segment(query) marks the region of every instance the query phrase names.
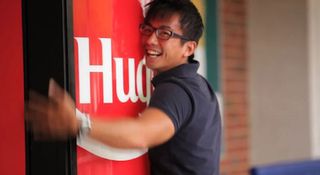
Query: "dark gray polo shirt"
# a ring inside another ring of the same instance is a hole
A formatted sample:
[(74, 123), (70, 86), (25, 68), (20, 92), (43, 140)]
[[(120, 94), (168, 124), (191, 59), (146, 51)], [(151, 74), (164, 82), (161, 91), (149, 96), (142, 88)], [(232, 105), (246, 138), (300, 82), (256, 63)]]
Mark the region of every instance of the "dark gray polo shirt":
[(207, 81), (196, 72), (200, 64), (196, 61), (191, 62), (193, 63), (184, 64), (165, 72), (159, 74), (153, 78), (152, 82), (155, 87), (149, 106), (157, 108), (161, 110), (167, 114), (173, 122), (175, 129), (175, 134), (168, 142), (150, 149), (149, 155), (151, 170), (151, 175), (219, 175), (220, 146), (221, 144), (221, 119), (217, 100), (215, 95)]

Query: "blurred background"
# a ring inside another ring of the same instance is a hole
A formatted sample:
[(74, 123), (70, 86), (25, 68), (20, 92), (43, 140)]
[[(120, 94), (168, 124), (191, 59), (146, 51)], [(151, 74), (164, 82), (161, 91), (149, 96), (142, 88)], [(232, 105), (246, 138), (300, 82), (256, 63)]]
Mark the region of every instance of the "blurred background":
[(249, 174), (249, 170), (254, 167), (270, 165), (291, 163), (317, 159), (320, 155), (320, 35), (320, 0), (193, 0), (204, 16), (207, 27), (199, 55), (204, 61), (206, 66), (202, 67), (202, 72), (211, 82), (219, 95), (223, 114), (224, 130), (221, 170), (221, 175), (244, 175)]

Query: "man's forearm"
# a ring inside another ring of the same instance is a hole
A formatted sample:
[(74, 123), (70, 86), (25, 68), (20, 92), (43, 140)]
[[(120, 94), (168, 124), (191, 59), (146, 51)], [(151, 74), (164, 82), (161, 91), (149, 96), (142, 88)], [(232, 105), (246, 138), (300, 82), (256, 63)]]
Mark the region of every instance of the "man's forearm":
[(101, 142), (105, 144), (116, 148), (141, 149), (149, 148), (153, 146), (161, 144), (165, 142), (174, 135), (174, 126), (170, 118), (164, 113), (160, 110), (155, 108), (148, 108), (143, 111), (139, 117), (122, 117), (119, 119), (102, 119), (96, 116), (91, 116), (91, 128), (89, 133), (88, 133), (90, 137)]
[(89, 134), (91, 137), (103, 143), (113, 147), (122, 148), (147, 148), (148, 146), (144, 135), (143, 126), (141, 126), (141, 122), (139, 122), (137, 118), (126, 117), (121, 119), (113, 120), (92, 119), (91, 120), (91, 130)]

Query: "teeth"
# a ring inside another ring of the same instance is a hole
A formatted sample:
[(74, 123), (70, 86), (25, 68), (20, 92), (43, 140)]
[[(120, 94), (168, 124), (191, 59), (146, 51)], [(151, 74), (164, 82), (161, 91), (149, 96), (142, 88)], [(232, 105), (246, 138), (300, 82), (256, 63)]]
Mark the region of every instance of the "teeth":
[(157, 58), (159, 56), (157, 55), (149, 55), (151, 54), (147, 55), (152, 58)]
[(151, 56), (159, 56), (161, 53), (157, 51), (153, 50), (147, 50), (147, 54)]

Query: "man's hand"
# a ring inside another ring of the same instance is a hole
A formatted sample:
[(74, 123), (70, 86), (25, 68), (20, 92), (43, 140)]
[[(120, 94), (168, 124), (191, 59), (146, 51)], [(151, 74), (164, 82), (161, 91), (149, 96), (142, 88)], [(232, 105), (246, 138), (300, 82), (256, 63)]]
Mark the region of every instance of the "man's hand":
[(42, 140), (49, 140), (53, 139), (58, 140), (64, 140), (71, 136), (76, 136), (79, 129), (80, 123), (75, 114), (75, 105), (73, 100), (67, 92), (63, 89), (51, 78), (49, 84), (49, 89), (48, 98), (45, 97), (33, 91), (30, 92), (29, 96), (29, 100), (26, 105), (26, 119), (30, 127), (33, 132), (35, 139)]

